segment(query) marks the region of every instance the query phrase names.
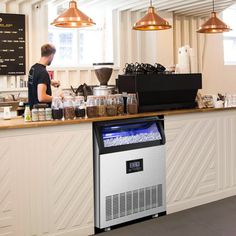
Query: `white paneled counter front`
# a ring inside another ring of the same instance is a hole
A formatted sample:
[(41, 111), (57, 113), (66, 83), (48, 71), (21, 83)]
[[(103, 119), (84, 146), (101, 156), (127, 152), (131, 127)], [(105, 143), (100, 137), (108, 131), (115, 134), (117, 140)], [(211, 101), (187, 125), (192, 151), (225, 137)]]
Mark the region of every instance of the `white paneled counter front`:
[[(53, 125), (47, 123), (41, 126), (41, 122), (30, 127), (18, 121), (8, 121), (4, 127), (4, 121), (0, 122), (3, 127), (0, 131), (0, 236), (86, 236), (94, 233), (93, 159), (92, 134), (92, 119), (80, 121), (64, 122)], [(223, 109), (212, 112), (208, 111), (202, 112), (165, 112), (165, 127), (167, 143), (166, 148), (167, 214), (189, 208), (236, 194), (236, 109)], [(149, 116), (147, 114), (139, 114), (133, 117)], [(133, 116), (126, 116), (127, 120)], [(160, 112), (155, 115), (160, 115), (164, 113)], [(150, 113), (151, 117), (156, 113)]]
[(226, 111), (225, 111), (167, 116), (165, 118), (165, 127), (167, 143), (167, 147), (166, 151), (167, 157), (167, 213), (171, 213), (234, 195), (236, 195), (236, 110)]
[(94, 226), (93, 190), (92, 145), (92, 123), (76, 125), (49, 127), (0, 131), (0, 236), (39, 236), (43, 235), (58, 236), (74, 236), (89, 235), (93, 234)]

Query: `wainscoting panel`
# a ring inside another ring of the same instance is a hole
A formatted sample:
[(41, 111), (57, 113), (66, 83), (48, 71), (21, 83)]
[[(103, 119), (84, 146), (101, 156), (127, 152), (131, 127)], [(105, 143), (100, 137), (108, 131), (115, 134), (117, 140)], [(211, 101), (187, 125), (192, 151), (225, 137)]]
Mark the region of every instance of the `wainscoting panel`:
[(93, 234), (94, 230), (93, 186), (92, 134), (92, 124), (85, 124), (53, 127), (25, 129), (6, 131), (1, 131), (0, 138), (0, 236), (45, 236), (85, 236)]
[(200, 114), (202, 113), (184, 115), (168, 116), (165, 117), (165, 123), (167, 142), (167, 201), (168, 213), (174, 212), (223, 198), (236, 194), (236, 147), (235, 143), (236, 133), (236, 111), (225, 111)]

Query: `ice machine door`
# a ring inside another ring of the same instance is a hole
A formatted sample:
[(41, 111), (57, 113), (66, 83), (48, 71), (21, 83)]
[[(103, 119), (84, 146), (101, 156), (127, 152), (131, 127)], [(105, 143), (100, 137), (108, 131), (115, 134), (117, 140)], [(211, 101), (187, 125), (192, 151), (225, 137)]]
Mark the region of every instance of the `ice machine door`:
[(114, 122), (100, 122), (95, 124), (95, 134), (96, 136), (100, 154), (123, 151), (159, 145), (163, 145), (165, 142), (165, 137), (163, 129), (163, 120), (158, 119), (155, 117), (153, 118), (135, 119), (118, 121)]

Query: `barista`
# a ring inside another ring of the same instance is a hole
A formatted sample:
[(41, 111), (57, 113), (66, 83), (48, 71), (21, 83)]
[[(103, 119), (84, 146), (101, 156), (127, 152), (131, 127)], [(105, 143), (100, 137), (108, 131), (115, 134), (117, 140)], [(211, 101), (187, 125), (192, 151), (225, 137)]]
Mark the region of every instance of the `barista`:
[(51, 80), (45, 66), (49, 66), (53, 60), (56, 50), (55, 46), (51, 44), (46, 44), (41, 47), (41, 56), (40, 61), (32, 66), (29, 72), (28, 83), (28, 97), (30, 108), (32, 109), (35, 104), (42, 103), (47, 103), (51, 107), (52, 97), (53, 99), (52, 94), (51, 85), (55, 87), (59, 87), (60, 86), (60, 82), (56, 80)]

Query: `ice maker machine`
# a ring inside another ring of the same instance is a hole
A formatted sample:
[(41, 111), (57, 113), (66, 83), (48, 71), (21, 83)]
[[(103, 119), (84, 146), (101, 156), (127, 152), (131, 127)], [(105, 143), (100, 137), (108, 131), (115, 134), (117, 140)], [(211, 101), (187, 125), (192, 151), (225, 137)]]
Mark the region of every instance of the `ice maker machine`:
[(165, 145), (164, 120), (157, 117), (149, 117), (140, 119), (130, 119), (115, 121), (94, 123), (94, 169), (95, 173), (94, 177), (95, 185), (95, 226), (100, 229), (108, 228), (112, 226), (147, 216), (156, 215), (166, 211), (166, 199), (165, 194), (166, 190), (165, 183)]

